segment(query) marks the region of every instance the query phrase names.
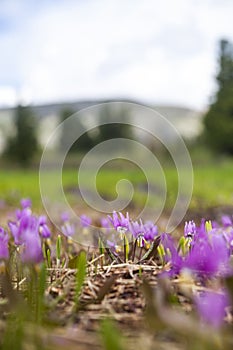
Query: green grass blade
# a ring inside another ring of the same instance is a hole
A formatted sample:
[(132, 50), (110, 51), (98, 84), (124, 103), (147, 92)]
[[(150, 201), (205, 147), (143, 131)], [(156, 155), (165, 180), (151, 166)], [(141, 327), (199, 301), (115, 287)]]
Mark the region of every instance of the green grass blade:
[(118, 330), (114, 325), (112, 321), (108, 319), (106, 319), (102, 322), (100, 330), (103, 344), (104, 349), (107, 350), (121, 350), (123, 349), (122, 342), (122, 337)]
[(81, 251), (77, 259), (77, 264), (76, 283), (76, 307), (78, 306), (80, 294), (85, 280), (86, 274), (86, 266), (87, 264), (86, 253), (85, 251)]

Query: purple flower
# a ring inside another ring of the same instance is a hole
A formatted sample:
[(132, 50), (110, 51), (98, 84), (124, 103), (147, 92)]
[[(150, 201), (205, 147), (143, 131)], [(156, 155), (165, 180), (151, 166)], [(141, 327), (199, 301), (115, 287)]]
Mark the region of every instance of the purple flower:
[(8, 225), (14, 239), (14, 243), (17, 245), (20, 245), (24, 243), (24, 235), (26, 231), (34, 232), (34, 234), (36, 234), (40, 233), (43, 238), (49, 238), (51, 235), (50, 229), (47, 225), (47, 220), (45, 216), (41, 216), (37, 217), (28, 212), (28, 209), (30, 208), (26, 208), (21, 211), (19, 218), (16, 222), (9, 222)]
[(163, 233), (161, 236), (161, 244), (163, 245), (164, 249), (170, 252), (170, 256), (178, 254), (177, 251), (174, 241), (171, 235), (167, 233)]
[(233, 231), (232, 228), (229, 232), (229, 230), (224, 230), (222, 234), (226, 241), (226, 243), (228, 246), (231, 253), (233, 252)]
[(191, 221), (185, 222), (184, 233), (184, 235), (186, 238), (191, 237), (191, 238), (196, 234), (197, 230), (196, 231), (196, 226), (193, 220)]
[(26, 211), (28, 208), (22, 210), (20, 219), (16, 222), (9, 222), (8, 225), (11, 231), (15, 244), (21, 246), (21, 258), (23, 262), (28, 263), (38, 263), (42, 261), (43, 257), (39, 232), (40, 227), (43, 228), (46, 224), (46, 217), (42, 216), (38, 218), (30, 213), (30, 214)]
[(107, 247), (108, 247), (114, 250), (115, 252), (116, 249), (116, 245), (117, 247), (116, 243), (112, 242), (114, 241), (107, 240), (106, 243)]
[(225, 310), (228, 305), (229, 307), (229, 298), (227, 293), (226, 292), (220, 293), (214, 292), (210, 291), (212, 292), (205, 292), (201, 294), (197, 297), (196, 296), (195, 301), (197, 308), (198, 312), (202, 320), (215, 328), (219, 328), (223, 323), (225, 314)]
[(38, 224), (39, 228), (38, 227), (39, 232), (43, 238), (47, 238), (51, 237), (51, 232), (47, 224), (47, 220), (46, 216), (39, 216), (38, 220)]
[(28, 230), (35, 232), (38, 232), (38, 221), (36, 217), (32, 215), (26, 215), (25, 213), (17, 223), (13, 222), (9, 222), (8, 225), (13, 236), (15, 244), (18, 245), (22, 244), (23, 242), (23, 234)]
[(226, 275), (232, 274), (232, 268), (230, 262), (230, 256), (231, 250), (226, 241), (223, 235), (224, 234), (215, 233), (213, 232), (210, 236), (211, 244), (213, 251), (214, 256), (215, 254), (216, 259), (218, 262), (218, 273), (223, 276), (228, 276)]
[(0, 260), (2, 259), (6, 260), (10, 257), (9, 256), (8, 242), (9, 238), (7, 232), (2, 228), (0, 226)]
[(69, 214), (67, 212), (63, 212), (61, 215), (61, 218), (62, 222), (65, 222), (69, 221)]
[(228, 227), (233, 225), (231, 217), (227, 215), (223, 215), (221, 219), (222, 223), (224, 227)]
[(43, 226), (43, 225), (47, 224), (47, 219), (45, 215), (42, 215), (38, 217), (38, 224), (39, 226)]
[(22, 209), (17, 209), (15, 213), (16, 219), (19, 220), (24, 216), (30, 216), (32, 214), (31, 205), (31, 200), (28, 198), (24, 199), (22, 199), (20, 203), (21, 203), (21, 205)]
[(147, 221), (144, 225), (144, 229), (145, 231), (144, 236), (145, 240), (149, 241), (153, 241), (154, 239), (158, 234), (158, 229), (157, 225), (156, 225), (151, 221)]
[(101, 227), (107, 230), (107, 232), (110, 231), (110, 223), (108, 219), (109, 218), (104, 217), (103, 216), (100, 220)]
[(128, 212), (125, 217), (121, 212), (117, 213), (118, 212), (114, 211), (112, 217), (109, 214), (108, 217), (109, 219), (114, 228), (120, 233), (124, 233), (128, 231), (129, 229), (129, 217)]
[(24, 198), (26, 199), (22, 199), (21, 202), (20, 202), (23, 209), (30, 208), (31, 208), (32, 204), (30, 199), (28, 198)]
[(145, 230), (141, 219), (138, 223), (138, 221), (133, 221), (130, 223), (129, 224), (129, 229), (132, 234), (134, 237), (136, 239), (141, 236), (143, 236), (144, 238)]
[(190, 251), (184, 259), (183, 267), (185, 267), (191, 270), (200, 275), (213, 276), (217, 274), (224, 275), (230, 272), (230, 258), (229, 249), (226, 244), (224, 237), (218, 233), (213, 232), (205, 235), (207, 236), (204, 238), (202, 237), (197, 239), (194, 241)]
[(213, 254), (213, 252), (210, 245), (208, 241), (204, 240), (199, 240), (197, 244), (197, 240), (193, 245), (192, 248), (185, 258), (184, 264), (183, 265), (184, 267), (189, 269), (198, 274), (210, 276), (214, 274), (218, 271), (218, 263)]
[(38, 233), (32, 231), (28, 229), (24, 232), (23, 237), (23, 250), (21, 254), (22, 261), (25, 263), (40, 263), (43, 259), (43, 255), (41, 245), (41, 240)]
[(169, 262), (171, 262), (172, 267), (171, 268), (171, 275), (175, 275), (179, 273), (183, 265), (182, 259), (179, 255), (176, 248), (175, 244), (172, 238), (169, 234), (165, 233), (164, 232), (161, 236), (161, 240), (160, 243), (164, 248), (165, 255), (164, 258), (166, 263)]
[(21, 209), (23, 210), (17, 209), (15, 213), (17, 221), (18, 219), (19, 221), (22, 217), (26, 216), (30, 216), (32, 213), (32, 212), (30, 207), (25, 207), (27, 208)]
[(212, 222), (212, 228), (214, 229), (218, 229), (220, 227), (218, 223), (216, 223), (218, 222), (214, 220), (210, 221)]
[(199, 238), (203, 237), (205, 240), (206, 236), (206, 232), (207, 234), (206, 229), (206, 220), (203, 218), (201, 221), (201, 223), (199, 227), (197, 228), (198, 238)]
[(61, 228), (62, 233), (67, 237), (68, 237), (68, 238), (73, 236), (75, 232), (75, 228), (74, 225), (69, 223), (70, 222), (65, 222), (65, 223)]
[(89, 227), (91, 224), (92, 223), (92, 219), (89, 217), (83, 214), (83, 215), (80, 216), (80, 219), (82, 227)]
[(20, 244), (19, 232), (19, 228), (17, 223), (13, 222), (8, 222), (8, 226), (11, 232), (14, 239), (15, 244), (18, 245)]

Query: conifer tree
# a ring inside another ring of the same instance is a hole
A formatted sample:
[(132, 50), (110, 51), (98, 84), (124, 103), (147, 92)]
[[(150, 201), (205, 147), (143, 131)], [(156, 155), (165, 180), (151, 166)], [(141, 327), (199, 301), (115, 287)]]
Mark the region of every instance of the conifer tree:
[(214, 149), (218, 151), (230, 154), (233, 154), (233, 47), (231, 43), (226, 40), (221, 40), (219, 47), (219, 71), (216, 78), (218, 87), (215, 97), (204, 119), (204, 137), (208, 144)]

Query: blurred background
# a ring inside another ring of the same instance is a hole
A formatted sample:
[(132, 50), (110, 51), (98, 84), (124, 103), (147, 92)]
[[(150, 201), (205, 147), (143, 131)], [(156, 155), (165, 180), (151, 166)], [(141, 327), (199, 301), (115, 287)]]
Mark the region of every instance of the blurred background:
[[(0, 0), (0, 146), (1, 160), (0, 185), (1, 207), (14, 206), (22, 196), (31, 196), (37, 209), (41, 208), (38, 178), (38, 169), (41, 155), (51, 133), (60, 122), (79, 110), (99, 103), (113, 101), (127, 101), (144, 104), (158, 111), (174, 125), (183, 137), (190, 152), (194, 167), (194, 192), (187, 216), (211, 217), (220, 211), (232, 213), (233, 205), (233, 47), (233, 28), (232, 24), (233, 4), (232, 0), (167, 0), (163, 1), (83, 0), (42, 0), (38, 2), (30, 0)], [(72, 203), (82, 208), (74, 174), (84, 154), (101, 141), (115, 137), (137, 138), (134, 131), (129, 128), (117, 128), (112, 126), (86, 134), (72, 147), (67, 158), (63, 175), (64, 187)], [(128, 178), (139, 191), (131, 205), (132, 209), (142, 204), (146, 196), (144, 184), (146, 180), (136, 166), (124, 162), (116, 161), (102, 168), (98, 176), (97, 186), (103, 198), (112, 199), (115, 195), (115, 183), (122, 178)], [(165, 210), (170, 211), (174, 204), (177, 190), (177, 175), (167, 150), (145, 134), (140, 141), (154, 152), (161, 162), (167, 181), (168, 193)], [(68, 136), (64, 129), (54, 147), (58, 148), (63, 145)], [(113, 112), (106, 107), (98, 118), (110, 118)]]

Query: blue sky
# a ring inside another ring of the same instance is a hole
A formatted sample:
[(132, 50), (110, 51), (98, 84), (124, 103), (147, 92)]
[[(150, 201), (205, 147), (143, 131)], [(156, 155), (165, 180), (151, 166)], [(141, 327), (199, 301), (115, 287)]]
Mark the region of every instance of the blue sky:
[(233, 40), (232, 16), (233, 12), (233, 1), (229, 0), (117, 0), (43, 0), (39, 1), (25, 0), (0, 0), (0, 105), (5, 106), (20, 103), (46, 103), (58, 101), (98, 98), (131, 98), (150, 103), (183, 105), (197, 109), (206, 108), (215, 89), (217, 42), (222, 37)]

